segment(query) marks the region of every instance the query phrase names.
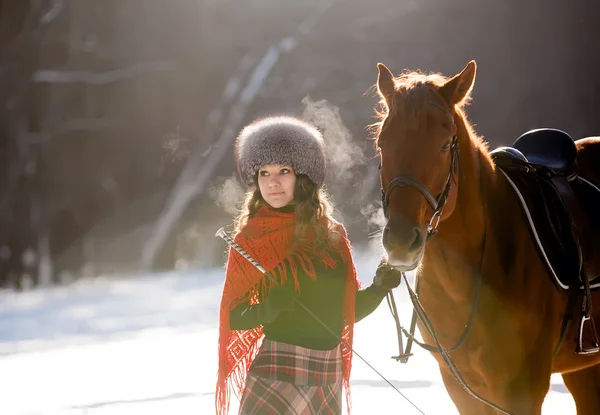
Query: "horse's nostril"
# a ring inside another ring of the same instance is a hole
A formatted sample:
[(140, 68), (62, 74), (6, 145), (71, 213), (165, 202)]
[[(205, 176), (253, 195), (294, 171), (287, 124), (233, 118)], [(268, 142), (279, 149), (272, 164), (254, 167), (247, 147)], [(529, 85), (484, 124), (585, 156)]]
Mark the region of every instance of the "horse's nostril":
[(420, 228), (416, 227), (414, 229), (414, 238), (409, 247), (409, 252), (414, 252), (419, 250), (422, 248), (424, 237), (423, 238), (423, 233)]

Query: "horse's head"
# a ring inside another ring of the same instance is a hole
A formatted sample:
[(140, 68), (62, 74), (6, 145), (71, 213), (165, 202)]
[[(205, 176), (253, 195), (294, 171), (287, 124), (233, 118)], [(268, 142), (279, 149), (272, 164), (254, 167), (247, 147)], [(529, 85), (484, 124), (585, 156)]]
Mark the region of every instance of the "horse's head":
[(384, 109), (379, 126), (376, 143), (381, 157), (381, 181), (386, 225), (383, 230), (383, 245), (388, 254), (388, 262), (402, 270), (410, 270), (417, 267), (423, 255), (427, 238), (435, 232), (438, 222), (450, 216), (455, 208), (457, 196), (458, 142), (457, 134), (458, 108), (467, 101), (475, 79), (476, 65), (472, 60), (459, 74), (449, 79), (437, 74), (429, 75), (418, 73), (405, 74), (395, 78), (384, 64), (378, 64), (377, 88)]

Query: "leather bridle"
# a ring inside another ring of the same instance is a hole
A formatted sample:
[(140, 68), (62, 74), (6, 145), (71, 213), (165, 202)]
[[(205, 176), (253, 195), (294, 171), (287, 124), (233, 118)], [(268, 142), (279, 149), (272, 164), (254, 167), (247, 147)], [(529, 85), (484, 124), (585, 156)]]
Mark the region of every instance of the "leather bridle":
[(382, 195), (382, 204), (385, 217), (388, 218), (388, 207), (391, 192), (396, 188), (408, 186), (414, 188), (422, 194), (429, 204), (433, 211), (433, 213), (427, 225), (427, 240), (436, 233), (443, 211), (448, 199), (452, 184), (456, 182), (456, 174), (459, 163), (458, 143), (457, 136), (453, 136), (450, 146), (450, 169), (442, 191), (435, 198), (432, 194), (425, 186), (410, 176), (396, 176), (389, 184), (386, 192), (382, 187), (381, 191)]

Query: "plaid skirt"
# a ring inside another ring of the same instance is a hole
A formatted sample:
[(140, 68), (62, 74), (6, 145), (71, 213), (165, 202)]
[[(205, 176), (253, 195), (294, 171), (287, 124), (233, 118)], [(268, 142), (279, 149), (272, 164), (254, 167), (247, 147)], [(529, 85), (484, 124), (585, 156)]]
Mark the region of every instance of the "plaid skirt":
[(342, 359), (340, 346), (330, 350), (315, 350), (264, 339), (263, 343), (251, 366), (240, 404), (239, 415), (340, 415), (342, 411)]

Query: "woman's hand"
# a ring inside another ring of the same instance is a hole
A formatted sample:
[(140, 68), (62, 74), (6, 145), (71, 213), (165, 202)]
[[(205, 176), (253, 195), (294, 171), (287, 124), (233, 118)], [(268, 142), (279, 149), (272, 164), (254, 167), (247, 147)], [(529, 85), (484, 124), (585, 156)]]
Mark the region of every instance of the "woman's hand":
[(394, 267), (390, 265), (386, 260), (382, 260), (377, 268), (375, 276), (373, 280), (374, 285), (378, 286), (388, 291), (393, 289), (399, 286), (401, 282), (401, 272)]

